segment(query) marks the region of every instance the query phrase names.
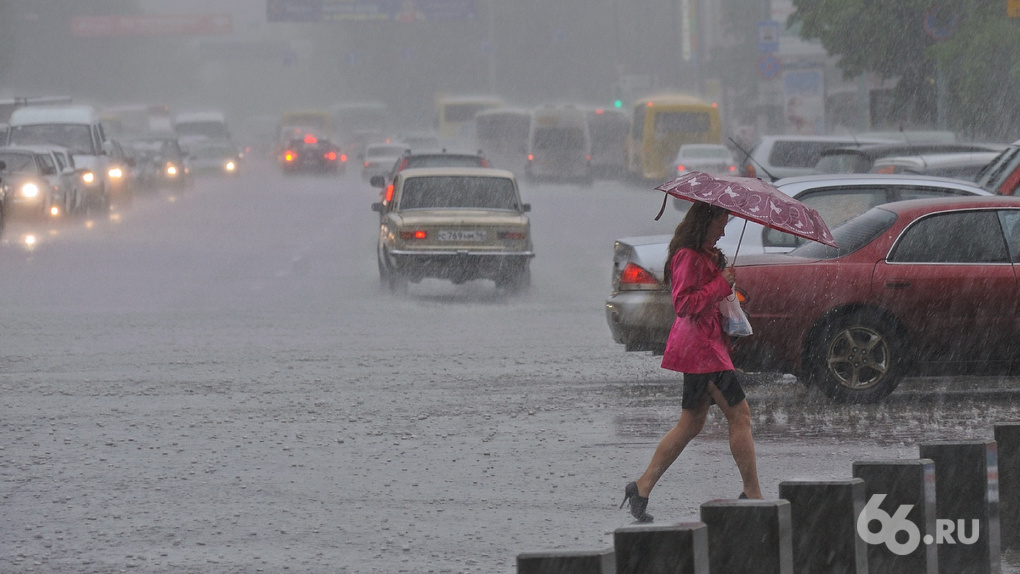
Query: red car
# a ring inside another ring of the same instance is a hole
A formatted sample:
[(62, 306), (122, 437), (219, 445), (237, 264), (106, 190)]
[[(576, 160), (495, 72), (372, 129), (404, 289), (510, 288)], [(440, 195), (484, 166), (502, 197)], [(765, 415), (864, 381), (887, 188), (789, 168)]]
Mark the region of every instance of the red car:
[(1020, 367), (1020, 197), (989, 196), (910, 200), (878, 206), (832, 230), (839, 249), (810, 242), (787, 254), (768, 254), (740, 259), (737, 268), (737, 289), (755, 332), (752, 336), (735, 340), (733, 359), (741, 370), (791, 372), (840, 403), (876, 402), (893, 391), (904, 376), (943, 374), (992, 374)]

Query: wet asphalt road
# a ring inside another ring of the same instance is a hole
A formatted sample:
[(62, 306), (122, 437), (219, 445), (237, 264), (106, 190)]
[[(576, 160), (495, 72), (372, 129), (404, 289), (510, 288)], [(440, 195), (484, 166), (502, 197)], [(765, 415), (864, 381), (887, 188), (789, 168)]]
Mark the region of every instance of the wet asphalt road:
[[(282, 177), (269, 165), (254, 165), (238, 180), (202, 180), (190, 192), (143, 195), (107, 217), (50, 226), (10, 224), (0, 251), (0, 572), (514, 572), (516, 554), (538, 550), (603, 548), (611, 545), (613, 530), (631, 522), (619, 507), (624, 484), (641, 473), (658, 439), (679, 415), (676, 379), (647, 354), (626, 353), (609, 338), (602, 307), (608, 291), (613, 237), (670, 232), (676, 221), (653, 222), (659, 196), (649, 190), (602, 181), (590, 189), (553, 185), (526, 187), (536, 245), (531, 292), (508, 299), (483, 282), (459, 286), (427, 281), (399, 297), (379, 292), (375, 258), (375, 214), (368, 209), (376, 194), (353, 173), (339, 178)], [(1020, 419), (1015, 378), (910, 380), (881, 406), (838, 407), (792, 380), (782, 378), (749, 387), (763, 492), (774, 497), (782, 480), (848, 478), (853, 460), (916, 458), (919, 441), (992, 437), (993, 423)], [(697, 519), (701, 502), (737, 495), (740, 486), (717, 411), (702, 434), (659, 483), (648, 510), (662, 523)], [(1018, 571), (1016, 556), (1008, 556), (1005, 571)]]

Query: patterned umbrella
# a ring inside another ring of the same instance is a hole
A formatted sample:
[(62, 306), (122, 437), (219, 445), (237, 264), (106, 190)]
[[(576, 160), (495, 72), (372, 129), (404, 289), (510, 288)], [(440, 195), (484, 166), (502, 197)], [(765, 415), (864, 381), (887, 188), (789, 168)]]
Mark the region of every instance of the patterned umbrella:
[(757, 178), (714, 176), (693, 170), (655, 188), (675, 197), (690, 201), (701, 201), (727, 209), (734, 215), (759, 224), (837, 248), (830, 230), (816, 211), (782, 192), (772, 185)]

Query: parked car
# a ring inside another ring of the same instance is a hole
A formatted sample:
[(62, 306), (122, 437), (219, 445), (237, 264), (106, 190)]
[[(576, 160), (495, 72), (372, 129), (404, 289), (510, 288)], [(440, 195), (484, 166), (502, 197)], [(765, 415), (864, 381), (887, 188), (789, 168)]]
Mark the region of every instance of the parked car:
[(993, 160), (975, 176), (976, 183), (991, 192), (1003, 195), (1015, 195), (1020, 185), (1020, 139), (1008, 146)]
[(3, 206), (6, 216), (33, 219), (47, 218), (64, 216), (73, 208), (74, 198), (70, 195), (74, 192), (67, 183), (51, 150), (42, 146), (0, 147), (0, 160), (5, 166), (0, 175), (1, 184), (4, 188), (5, 205)]
[(366, 146), (362, 159), (361, 176), (366, 181), (370, 181), (372, 176), (379, 175), (384, 176), (389, 173), (404, 154), (409, 148), (402, 143), (374, 143)]
[(1020, 297), (1016, 266), (1020, 264), (1020, 198), (988, 196), (945, 198), (897, 202), (876, 207), (832, 230), (839, 249), (810, 242), (787, 254), (766, 254), (737, 262), (737, 292), (754, 328), (754, 335), (734, 341), (734, 363), (744, 370), (792, 373), (840, 403), (876, 402), (891, 393), (905, 375), (1000, 374), (1015, 366), (1020, 352), (1020, 329), (1015, 317)]
[(876, 159), (870, 173), (891, 174), (910, 174), (927, 175), (973, 181), (978, 172), (998, 156), (999, 152), (964, 152), (960, 153), (947, 153), (898, 156)]
[(299, 172), (314, 172), (336, 174), (342, 174), (346, 172), (347, 164), (347, 156), (342, 151), (340, 147), (330, 139), (323, 137), (319, 137), (312, 133), (305, 133), (300, 137), (288, 141), (280, 157), (280, 164), (284, 173), (292, 174)]
[(769, 182), (784, 178), (815, 173), (815, 167), (822, 152), (827, 149), (844, 146), (856, 146), (891, 141), (880, 138), (870, 138), (851, 136), (773, 135), (763, 136), (751, 150), (742, 150), (739, 156), (742, 176), (749, 177), (758, 177)]
[(715, 175), (738, 176), (736, 163), (730, 150), (725, 146), (717, 144), (688, 144), (681, 145), (676, 156), (673, 161), (673, 178), (689, 171), (699, 171)]
[[(670, 292), (663, 280), (663, 268), (668, 252), (669, 235), (621, 238), (615, 241), (611, 294), (606, 303), (606, 316), (613, 339), (630, 351), (651, 351), (660, 355), (663, 351), (674, 316)], [(777, 188), (816, 210), (831, 228), (877, 205), (899, 200), (934, 197), (991, 195), (986, 190), (959, 180), (921, 176), (861, 174), (849, 174), (837, 177), (819, 175), (788, 178), (775, 182)], [(805, 243), (803, 239), (734, 217), (727, 225), (724, 236), (717, 244), (731, 262), (740, 264), (745, 258), (764, 253), (786, 253)], [(690, 202), (676, 200), (685, 210)]]
[(522, 203), (515, 175), (508, 171), (484, 168), (422, 168), (400, 171), (394, 181), (391, 201), (373, 203), (371, 208), (381, 214), (377, 253), (380, 278), (383, 285), (393, 291), (404, 290), (409, 282), (417, 283), (426, 278), (448, 279), (456, 284), (478, 279), (493, 280), (498, 287), (512, 293), (530, 286), (530, 260), (534, 256), (529, 220), (525, 213), (530, 211), (530, 204)]
[(1000, 152), (1004, 146), (997, 144), (965, 143), (936, 143), (891, 143), (841, 147), (829, 149), (821, 152), (813, 173), (828, 174), (851, 173), (869, 173), (878, 159), (896, 156), (943, 153)]

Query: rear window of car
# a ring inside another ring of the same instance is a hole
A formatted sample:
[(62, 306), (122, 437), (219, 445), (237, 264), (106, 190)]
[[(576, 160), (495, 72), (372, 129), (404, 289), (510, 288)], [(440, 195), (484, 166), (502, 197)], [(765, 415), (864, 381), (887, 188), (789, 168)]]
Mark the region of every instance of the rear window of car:
[(366, 157), (375, 157), (398, 156), (402, 154), (406, 148), (402, 146), (371, 146), (366, 149)]
[(484, 167), (484, 163), (481, 157), (473, 156), (423, 156), (419, 157), (411, 156), (407, 158), (406, 164), (402, 169), (433, 167)]
[(787, 141), (775, 141), (769, 154), (768, 163), (773, 167), (810, 168), (815, 166), (823, 150), (844, 144), (840, 142)]
[(810, 241), (788, 253), (792, 256), (823, 260), (834, 259), (850, 254), (862, 248), (891, 227), (897, 218), (896, 214), (880, 207), (876, 207), (843, 223), (831, 230), (837, 247), (832, 247), (816, 242)]
[(497, 177), (460, 176), (426, 176), (410, 178), (404, 181), (399, 202), (399, 210), (427, 209), (460, 209), (519, 210), (517, 195), (512, 179)]

